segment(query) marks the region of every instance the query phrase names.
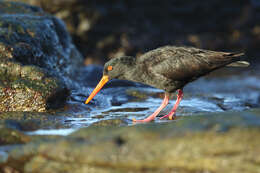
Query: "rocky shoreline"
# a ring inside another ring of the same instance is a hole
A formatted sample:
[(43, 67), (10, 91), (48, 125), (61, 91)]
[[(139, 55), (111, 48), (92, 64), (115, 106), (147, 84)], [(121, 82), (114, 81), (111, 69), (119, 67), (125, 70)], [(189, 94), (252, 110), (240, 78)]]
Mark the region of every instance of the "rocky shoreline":
[[(132, 123), (131, 118), (141, 118), (150, 114), (161, 101), (161, 91), (131, 82), (113, 81), (97, 95), (91, 104), (85, 106), (84, 101), (102, 75), (102, 67), (95, 65), (84, 67), (84, 60), (81, 54), (85, 57), (85, 64), (105, 61), (108, 56), (118, 56), (126, 54), (138, 54), (161, 44), (178, 43), (218, 49), (227, 47), (233, 50), (241, 49), (247, 43), (245, 38), (256, 39), (248, 44), (250, 55), (259, 55), (259, 51), (254, 49), (259, 40), (255, 17), (247, 16), (244, 21), (254, 28), (248, 38), (248, 27), (244, 30), (240, 23), (228, 29), (221, 40), (215, 39), (216, 35), (203, 31), (206, 18), (202, 17), (203, 25), (192, 23), (190, 29), (181, 30), (185, 34), (177, 36), (175, 42), (168, 41), (177, 34), (164, 27), (162, 35), (156, 24), (161, 19), (149, 17), (151, 11), (146, 5), (148, 1), (141, 2), (137, 1), (125, 2), (113, 1), (113, 7), (104, 0), (98, 4), (91, 2), (87, 9), (85, 1), (65, 1), (31, 0), (31, 4), (41, 6), (43, 9), (20, 2), (0, 1), (0, 173), (11, 173), (117, 173), (126, 172), (149, 173), (153, 172), (178, 173), (253, 173), (260, 172), (260, 100), (259, 69), (256, 64), (246, 70), (234, 69), (219, 71), (187, 86), (183, 101), (177, 113), (177, 121), (159, 120), (146, 124)], [(160, 27), (167, 26), (168, 17), (177, 15), (181, 18), (172, 23), (171, 27), (182, 28), (188, 20), (183, 14), (191, 14), (203, 5), (190, 2), (186, 7), (185, 2), (179, 4), (178, 10), (169, 5), (170, 1), (164, 2), (165, 12), (161, 14), (166, 18)], [(225, 5), (235, 7), (220, 13), (224, 16), (233, 12), (237, 21), (241, 10), (248, 14), (245, 7), (234, 0)], [(136, 15), (126, 16), (125, 11), (128, 6), (136, 7)], [(203, 4), (210, 9), (222, 3), (222, 1), (213, 1)], [(52, 135), (47, 130), (68, 131), (68, 135), (64, 133)], [(118, 24), (114, 17), (119, 15), (124, 19), (130, 19)], [(45, 10), (63, 19), (68, 27), (69, 35), (63, 21), (45, 12)], [(253, 1), (241, 3), (257, 10), (258, 6), (251, 6)], [(231, 19), (229, 17), (220, 28), (226, 28)], [(215, 27), (210, 20), (208, 29), (212, 31)], [(199, 34), (186, 34), (195, 28)], [(145, 11), (147, 16), (140, 17), (141, 9)], [(153, 40), (161, 38), (158, 45), (154, 45)], [(143, 26), (134, 30), (127, 25), (136, 26)], [(109, 24), (103, 23), (107, 18), (111, 18)], [(74, 46), (73, 41), (75, 41), (81, 52)], [(217, 14), (211, 14), (210, 19), (215, 18)], [(35, 132), (43, 130), (43, 136)], [(138, 20), (132, 24), (134, 16)], [(235, 44), (238, 39), (245, 40)], [(251, 14), (259, 14), (256, 10)], [(94, 26), (89, 30), (85, 27)], [(169, 13), (174, 8), (175, 13)], [(151, 1), (151, 5), (157, 2)]]
[[(77, 173), (90, 172), (110, 173), (115, 172), (178, 172), (182, 173), (199, 172), (244, 172), (251, 173), (260, 171), (259, 160), (260, 131), (259, 126), (260, 125), (259, 108), (241, 113), (224, 113), (211, 115), (199, 116), (191, 118), (182, 118), (173, 122), (156, 124), (152, 123), (148, 124), (141, 124), (133, 126), (113, 126), (109, 125), (101, 127), (96, 125), (81, 129), (66, 137), (56, 136), (45, 137), (29, 136), (20, 134), (20, 142), (27, 144), (20, 146), (14, 146), (11, 151), (8, 151), (8, 158), (2, 152), (0, 155), (0, 170), (4, 172), (12, 171), (28, 173), (67, 172), (73, 172)], [(246, 124), (252, 120), (256, 123), (249, 126)]]
[(66, 99), (69, 95), (69, 77), (75, 75), (77, 71), (76, 68), (82, 65), (82, 58), (80, 54), (72, 43), (69, 35), (66, 31), (64, 24), (60, 20), (45, 13), (39, 8), (20, 3), (12, 2), (0, 2), (0, 27), (1, 31), (0, 36), (0, 75), (1, 79), (0, 86), (0, 111), (4, 112), (9, 111), (32, 111), (43, 112), (52, 109), (56, 109), (64, 105)]

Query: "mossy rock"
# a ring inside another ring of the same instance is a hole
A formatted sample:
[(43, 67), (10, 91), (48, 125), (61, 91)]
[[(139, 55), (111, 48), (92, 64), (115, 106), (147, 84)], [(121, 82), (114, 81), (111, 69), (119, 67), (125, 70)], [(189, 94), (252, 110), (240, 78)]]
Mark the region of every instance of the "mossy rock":
[(56, 78), (48, 76), (41, 68), (34, 66), (30, 66), (28, 65), (24, 66), (19, 63), (14, 62), (6, 60), (2, 60), (0, 63), (1, 70), (0, 71), (0, 100), (1, 104), (0, 107), (0, 111), (6, 112), (7, 111), (36, 111), (41, 112), (61, 107), (64, 104), (69, 93), (68, 89), (66, 89), (65, 84)]
[(18, 144), (24, 144), (31, 141), (31, 137), (24, 134), (23, 133), (13, 129), (5, 128), (1, 128), (0, 126), (0, 145)]
[(178, 173), (209, 172), (220, 173), (224, 172), (241, 173), (252, 173), (259, 172), (260, 168), (260, 152), (259, 148), (260, 142), (260, 131), (259, 124), (247, 124), (252, 120), (259, 122), (259, 109), (243, 112), (241, 113), (232, 112), (226, 113), (216, 113), (211, 116), (205, 115), (183, 118), (176, 121), (172, 121), (165, 123), (159, 123), (139, 124), (132, 126), (121, 126), (117, 127), (109, 126), (104, 127), (96, 126), (81, 129), (66, 137), (55, 138), (40, 142), (35, 141), (14, 149), (9, 154), (9, 158), (0, 163), (0, 167), (10, 167), (15, 170), (25, 173), (69, 172), (82, 173), (86, 172), (101, 173), (116, 173), (125, 172), (130, 173), (134, 172), (141, 173), (174, 172)]
[(33, 131), (41, 129), (54, 129), (67, 128), (71, 127), (68, 124), (64, 123), (66, 114), (65, 116), (63, 112), (59, 114), (55, 111), (54, 112), (56, 113), (46, 112), (19, 112), (15, 111), (17, 112), (4, 112), (0, 113), (0, 127), (9, 128), (22, 131)]
[(69, 88), (73, 83), (71, 77), (76, 73), (78, 68), (82, 63), (81, 56), (75, 47), (71, 42), (71, 38), (67, 32), (64, 24), (58, 19), (46, 13), (40, 8), (17, 2), (0, 1), (0, 103), (0, 111), (35, 111), (42, 112), (51, 109), (55, 109), (63, 106), (69, 94)]

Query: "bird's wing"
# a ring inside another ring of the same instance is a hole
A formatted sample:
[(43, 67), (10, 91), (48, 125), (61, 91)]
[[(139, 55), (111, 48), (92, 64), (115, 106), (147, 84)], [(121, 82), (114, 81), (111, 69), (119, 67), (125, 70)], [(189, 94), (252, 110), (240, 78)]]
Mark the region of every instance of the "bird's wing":
[(137, 62), (145, 66), (148, 73), (166, 78), (171, 80), (178, 81), (190, 81), (194, 80), (199, 77), (205, 75), (214, 70), (236, 61), (236, 57), (243, 55), (241, 54), (235, 54), (231, 53), (219, 52), (205, 50), (189, 47), (184, 47), (166, 46), (148, 52), (137, 59)]

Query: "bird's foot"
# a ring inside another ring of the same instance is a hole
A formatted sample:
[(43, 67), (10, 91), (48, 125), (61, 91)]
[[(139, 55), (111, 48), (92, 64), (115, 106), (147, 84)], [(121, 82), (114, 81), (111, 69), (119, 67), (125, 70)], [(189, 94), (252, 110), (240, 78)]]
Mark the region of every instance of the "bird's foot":
[(142, 120), (139, 120), (133, 119), (133, 122), (149, 122), (154, 120), (155, 118), (159, 113), (162, 109), (166, 107), (169, 101), (169, 93), (165, 93), (165, 96), (163, 101), (159, 108), (152, 114), (146, 118)]
[(167, 116), (169, 120), (173, 120), (177, 118), (176, 117), (175, 112), (169, 114), (162, 116), (164, 117), (160, 117), (160, 119), (167, 118)]

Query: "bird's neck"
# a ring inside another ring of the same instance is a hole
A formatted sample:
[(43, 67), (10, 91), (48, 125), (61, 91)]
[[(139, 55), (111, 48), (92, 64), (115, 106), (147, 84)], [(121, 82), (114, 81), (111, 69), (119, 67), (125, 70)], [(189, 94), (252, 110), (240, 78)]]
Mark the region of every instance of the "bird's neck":
[(125, 80), (127, 80), (136, 82), (140, 82), (143, 83), (144, 81), (143, 76), (146, 74), (144, 74), (145, 72), (141, 69), (140, 68), (138, 64), (134, 65), (136, 66), (128, 66), (126, 70), (126, 74), (125, 72), (122, 79)]

